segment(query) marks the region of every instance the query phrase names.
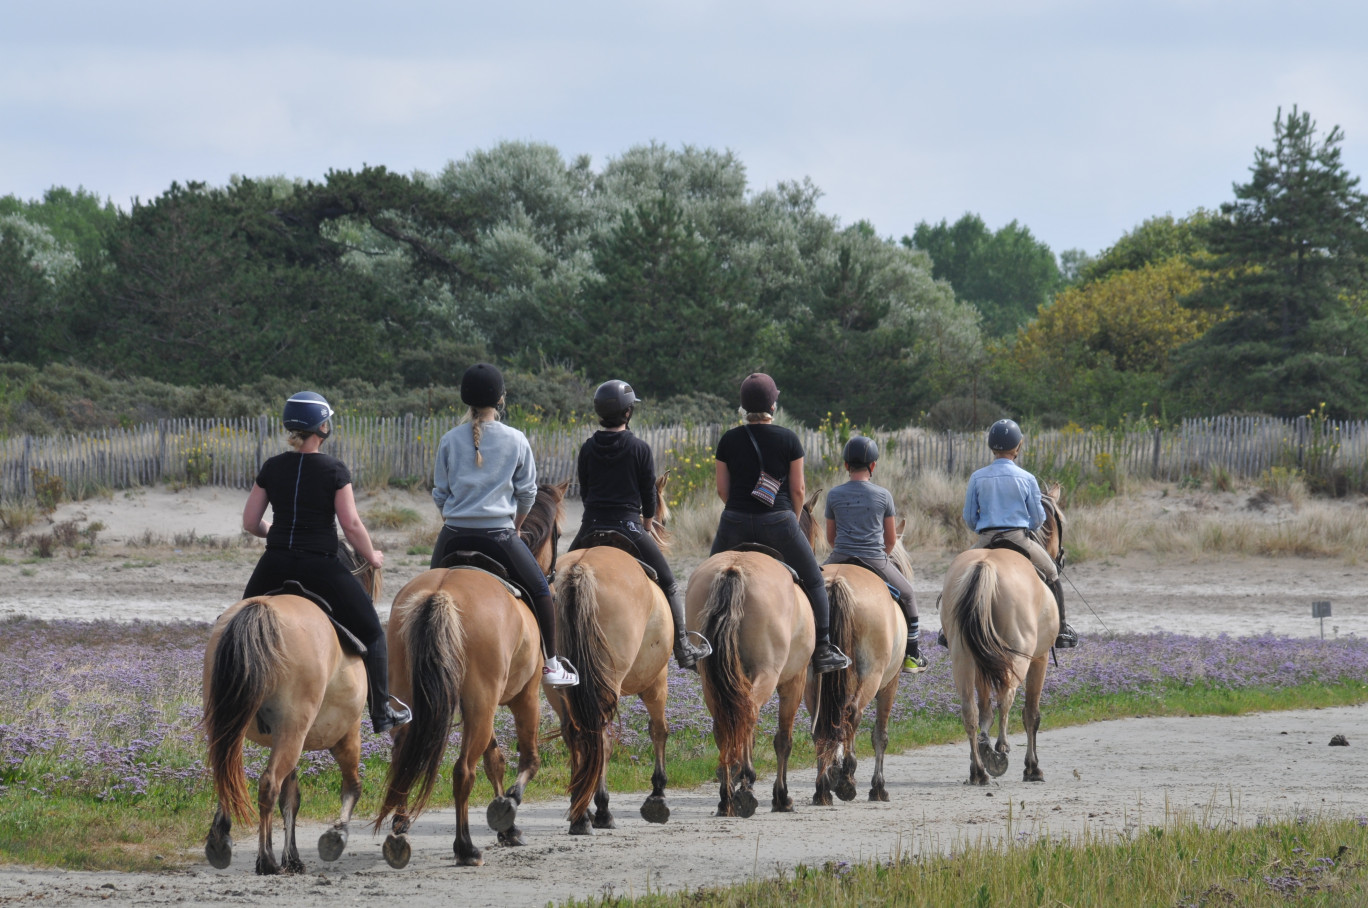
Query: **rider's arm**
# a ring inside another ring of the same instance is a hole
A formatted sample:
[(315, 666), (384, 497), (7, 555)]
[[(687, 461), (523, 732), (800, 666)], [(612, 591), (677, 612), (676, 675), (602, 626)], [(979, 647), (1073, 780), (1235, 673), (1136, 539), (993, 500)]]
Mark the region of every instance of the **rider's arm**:
[(377, 569), (383, 567), (383, 553), (375, 548), (357, 510), (352, 485), (348, 483), (336, 491), (334, 506), (338, 521), (345, 537), (357, 554)]
[(718, 459), (715, 463), (716, 473), (715, 477), (716, 481), (716, 489), (718, 496), (725, 504), (728, 501), (730, 481), (729, 469), (726, 463)]
[(883, 523), (883, 537), (884, 549), (886, 554), (891, 554), (897, 542), (897, 534), (895, 526), (895, 518), (892, 516), (885, 516)]
[(837, 530), (836, 521), (832, 517), (827, 517), (825, 523), (826, 531), (825, 529), (827, 543), (831, 546), (835, 545)]
[(255, 483), (243, 510), (242, 525), (245, 532), (260, 538), (265, 538), (269, 531), (269, 525), (263, 521), (268, 502), (268, 498), (266, 490)]
[(801, 519), (805, 500), (805, 491), (804, 458), (800, 457), (790, 462), (789, 483), (789, 488), (793, 501), (793, 507), (796, 515)]

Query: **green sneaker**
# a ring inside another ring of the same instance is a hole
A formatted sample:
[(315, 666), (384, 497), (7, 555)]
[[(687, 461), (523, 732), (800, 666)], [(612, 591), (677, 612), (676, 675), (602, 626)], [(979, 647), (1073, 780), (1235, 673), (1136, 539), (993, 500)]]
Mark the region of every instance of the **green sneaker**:
[(928, 661), (925, 656), (919, 655), (907, 655), (904, 660), (902, 667), (902, 673), (916, 674), (924, 672), (927, 669)]

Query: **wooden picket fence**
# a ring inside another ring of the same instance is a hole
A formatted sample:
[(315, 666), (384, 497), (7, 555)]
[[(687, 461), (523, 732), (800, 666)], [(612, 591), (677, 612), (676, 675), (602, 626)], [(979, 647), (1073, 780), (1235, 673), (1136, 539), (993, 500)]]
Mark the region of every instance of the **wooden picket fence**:
[[(21, 436), (0, 440), (0, 499), (13, 500), (33, 497), (36, 482), (60, 480), (64, 491), (77, 497), (102, 489), (118, 489), (162, 483), (250, 488), (263, 460), (286, 449), (285, 434), (275, 418), (263, 417), (232, 419), (173, 419), (135, 427), (59, 436)], [(1119, 474), (1174, 481), (1219, 468), (1238, 478), (1256, 478), (1275, 464), (1305, 469), (1362, 468), (1368, 459), (1368, 421), (1340, 422), (1307, 418), (1219, 417), (1185, 421), (1175, 428), (1128, 431), (1069, 429), (1035, 433), (1029, 438), (1022, 465), (1046, 474), (1073, 469), (1081, 478), (1115, 471)], [(347, 463), (358, 486), (374, 488), (392, 483), (430, 485), (437, 443), (452, 424), (445, 418), (408, 415), (399, 417), (338, 417), (327, 450)], [(894, 462), (910, 472), (936, 470), (962, 477), (990, 460), (982, 432), (940, 432), (911, 428), (875, 434), (886, 470)], [(575, 457), (591, 429), (535, 426), (527, 429), (541, 481), (570, 481), (575, 496)], [(653, 447), (658, 468), (664, 470), (683, 457), (709, 457), (723, 426), (642, 427), (633, 430)], [(809, 464), (837, 464), (840, 440), (816, 430), (799, 430)]]

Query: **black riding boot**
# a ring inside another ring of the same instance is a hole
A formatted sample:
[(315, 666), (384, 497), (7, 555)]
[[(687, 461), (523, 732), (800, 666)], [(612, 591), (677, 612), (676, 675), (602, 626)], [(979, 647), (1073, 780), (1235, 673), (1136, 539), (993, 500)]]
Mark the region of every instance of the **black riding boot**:
[(709, 642), (700, 633), (694, 632), (701, 644), (696, 646), (691, 640), (685, 624), (685, 607), (682, 593), (676, 583), (664, 589), (674, 623), (675, 635), (673, 653), (679, 667), (686, 670), (696, 670), (696, 661), (711, 654), (712, 648)]
[(1078, 635), (1065, 620), (1065, 609), (1063, 598), (1062, 581), (1057, 579), (1049, 585), (1056, 599), (1060, 622), (1059, 633), (1054, 644), (1055, 648), (1075, 648), (1078, 644)]
[(817, 638), (814, 652), (811, 661), (812, 670), (814, 674), (822, 674), (845, 669), (851, 665), (851, 659), (830, 641), (828, 628), (820, 628), (816, 633)]
[(411, 711), (396, 698), (394, 702), (400, 704), (397, 710), (391, 706), (388, 685), (387, 641), (383, 634), (369, 645), (367, 654), (363, 660), (367, 671), (370, 712), (374, 733), (381, 734), (408, 723), (412, 718)]

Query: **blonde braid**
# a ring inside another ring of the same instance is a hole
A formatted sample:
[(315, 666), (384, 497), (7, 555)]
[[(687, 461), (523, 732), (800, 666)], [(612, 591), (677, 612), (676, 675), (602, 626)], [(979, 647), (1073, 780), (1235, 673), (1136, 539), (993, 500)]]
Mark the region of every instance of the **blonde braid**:
[(472, 425), (472, 434), (476, 457), (476, 467), (483, 467), (483, 459), (480, 450), (481, 427), (483, 422), (498, 420), (498, 411), (493, 407), (480, 408), (471, 406), (468, 417)]

